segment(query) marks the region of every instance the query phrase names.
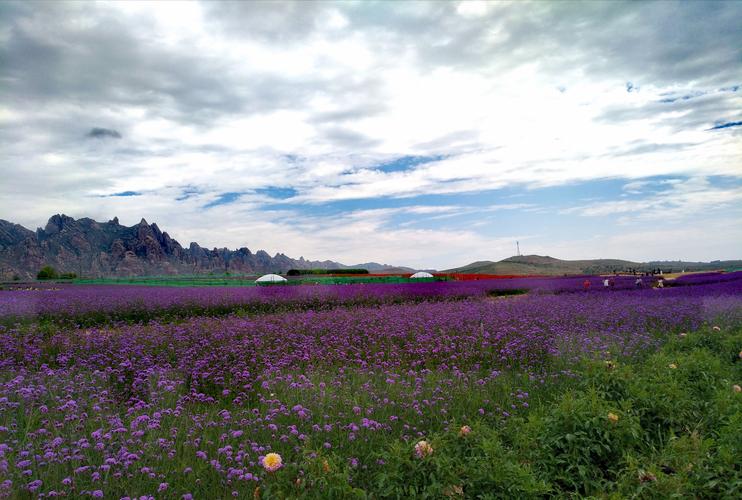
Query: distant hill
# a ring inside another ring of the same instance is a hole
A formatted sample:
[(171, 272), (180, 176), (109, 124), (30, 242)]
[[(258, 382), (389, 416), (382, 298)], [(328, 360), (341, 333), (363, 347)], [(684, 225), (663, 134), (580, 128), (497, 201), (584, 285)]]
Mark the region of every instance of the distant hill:
[(412, 268), (401, 266), (396, 266), (381, 264), (374, 262), (369, 262), (350, 266), (350, 267), (354, 268), (367, 269), (370, 273), (383, 274), (400, 274), (413, 273), (417, 271)]
[(155, 224), (148, 224), (143, 218), (139, 224), (129, 227), (121, 225), (117, 217), (103, 224), (88, 218), (77, 219), (58, 214), (51, 217), (45, 227), (32, 231), (20, 225), (0, 219), (0, 280), (10, 280), (14, 278), (32, 279), (43, 266), (51, 265), (61, 272), (75, 273), (79, 276), (94, 277), (162, 275), (224, 273), (246, 274), (283, 273), (290, 269), (329, 268), (364, 268), (375, 273), (413, 272), (412, 269), (372, 263), (350, 266), (332, 261), (313, 261), (291, 258), (282, 253), (271, 256), (262, 249), (254, 253), (245, 247), (234, 250), (223, 248), (205, 249), (193, 241), (186, 249)]
[(695, 271), (729, 269), (737, 269), (742, 268), (742, 260), (703, 262), (669, 261), (657, 261), (642, 263), (616, 259), (570, 260), (562, 260), (547, 256), (529, 255), (527, 256), (514, 256), (497, 262), (491, 261), (477, 261), (465, 266), (444, 271), (450, 273), (493, 274), (507, 275), (511, 274), (526, 275), (600, 274), (616, 271), (624, 271), (635, 270), (639, 272), (649, 271), (659, 268), (666, 272), (670, 270), (677, 271), (683, 270), (690, 271)]

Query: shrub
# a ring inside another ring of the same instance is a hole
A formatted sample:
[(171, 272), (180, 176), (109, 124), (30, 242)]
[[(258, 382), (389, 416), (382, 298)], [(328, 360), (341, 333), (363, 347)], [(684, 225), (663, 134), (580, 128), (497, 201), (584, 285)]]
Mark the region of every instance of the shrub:
[(683, 434), (696, 429), (702, 432), (714, 430), (719, 423), (721, 417), (712, 401), (716, 392), (722, 385), (731, 386), (725, 379), (725, 370), (720, 361), (705, 349), (696, 349), (688, 353), (660, 352), (651, 356), (638, 372), (630, 391), (634, 407), (646, 432), (649, 443), (656, 445), (664, 443), (670, 436)]
[(583, 389), (588, 390), (592, 389), (596, 391), (605, 399), (611, 401), (620, 401), (628, 398), (632, 380), (636, 377), (632, 366), (621, 361), (609, 360), (584, 361), (584, 376), (581, 381), (581, 385)]
[(343, 465), (342, 459), (330, 455), (326, 456), (317, 452), (305, 450), (304, 456), (298, 464), (288, 463), (275, 474), (269, 474), (259, 486), (259, 493), (254, 494), (254, 498), (296, 498), (319, 499), (341, 499), (366, 498), (364, 492), (358, 489), (351, 484), (347, 465)]
[(37, 274), (37, 279), (41, 280), (48, 279), (58, 279), (58, 274), (56, 269), (51, 266), (47, 265), (40, 270)]
[(427, 456), (421, 457), (415, 454), (414, 441), (405, 443), (395, 442), (377, 457), (377, 462), (382, 464), (370, 479), (370, 488), (384, 498), (538, 498), (550, 492), (548, 485), (537, 477), (528, 465), (520, 462), (513, 452), (504, 447), (498, 435), (498, 428), (487, 425), (474, 425), (465, 437), (459, 433), (460, 426), (452, 425), (449, 431), (426, 438), (426, 442), (431, 444), (433, 452)]
[(553, 485), (566, 492), (572, 492), (584, 495), (604, 491), (608, 482), (614, 481), (624, 466), (623, 456), (639, 448), (641, 441), (641, 429), (637, 418), (631, 414), (630, 409), (604, 399), (594, 390), (582, 393), (566, 393), (560, 402), (552, 407), (543, 417), (533, 416), (528, 424), (535, 427), (531, 432), (536, 441), (530, 444), (534, 467), (540, 469)]
[(712, 445), (712, 440), (703, 439), (696, 431), (668, 441), (664, 447), (653, 454), (633, 455), (626, 458), (627, 466), (617, 481), (617, 487), (620, 498), (673, 498), (686, 497), (701, 498), (709, 496), (703, 487), (699, 488), (693, 481), (697, 471), (704, 470)]

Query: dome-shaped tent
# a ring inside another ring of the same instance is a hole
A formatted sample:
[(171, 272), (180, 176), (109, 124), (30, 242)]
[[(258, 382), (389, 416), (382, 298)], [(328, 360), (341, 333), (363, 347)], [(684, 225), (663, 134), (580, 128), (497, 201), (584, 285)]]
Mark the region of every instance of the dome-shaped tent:
[(431, 278), (435, 277), (431, 274), (427, 272), (417, 272), (410, 276), (410, 278), (414, 279), (423, 278)]
[(256, 283), (273, 283), (286, 282), (287, 280), (281, 276), (276, 274), (267, 274), (260, 277), (256, 280)]

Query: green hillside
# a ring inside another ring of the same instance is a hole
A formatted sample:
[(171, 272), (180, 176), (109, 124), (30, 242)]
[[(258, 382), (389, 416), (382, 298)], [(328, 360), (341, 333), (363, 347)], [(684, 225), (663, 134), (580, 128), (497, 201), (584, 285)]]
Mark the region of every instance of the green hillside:
[(742, 260), (728, 261), (698, 262), (674, 261), (657, 261), (644, 263), (615, 259), (569, 260), (558, 259), (548, 256), (528, 255), (526, 256), (514, 256), (497, 262), (491, 261), (479, 261), (457, 268), (444, 271), (451, 273), (496, 274), (505, 275), (513, 274), (524, 275), (531, 275), (598, 274), (634, 270), (641, 272), (648, 271), (659, 268), (665, 272), (717, 270), (729, 270), (742, 268)]

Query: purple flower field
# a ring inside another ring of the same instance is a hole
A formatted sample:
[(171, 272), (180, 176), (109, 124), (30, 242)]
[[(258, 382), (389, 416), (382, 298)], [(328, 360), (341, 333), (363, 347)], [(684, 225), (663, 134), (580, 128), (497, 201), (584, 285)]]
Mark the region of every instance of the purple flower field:
[[(364, 285), (235, 289), (66, 286), (54, 291), (0, 291), (1, 314), (15, 318), (54, 313), (68, 314), (194, 304), (287, 303), (296, 309), (273, 314), (204, 317), (80, 328), (55, 328), (31, 322), (0, 328), (0, 497), (120, 497), (150, 495), (159, 498), (248, 496), (276, 475), (260, 465), (267, 452), (279, 453), (286, 468), (300, 468), (307, 455), (333, 452), (356, 474), (383, 466), (371, 457), (389, 440), (412, 443), (434, 432), (479, 419), (496, 423), (527, 412), (532, 400), (544, 398), (549, 389), (577, 377), (571, 368), (582, 359), (630, 359), (654, 351), (668, 338), (712, 324), (722, 328), (742, 322), (742, 275), (719, 283), (659, 289), (633, 290), (633, 279), (620, 279), (616, 289), (603, 291), (599, 278), (592, 278), (592, 290), (582, 291), (584, 277), (402, 285)], [(532, 289), (532, 293), (502, 299), (486, 295), (495, 289)], [(312, 309), (314, 303), (334, 306)]]
[[(110, 320), (131, 319), (150, 319), (161, 314), (174, 313), (178, 315), (217, 314), (243, 309), (247, 312), (265, 312), (289, 310), (326, 309), (341, 305), (376, 305), (433, 300), (446, 300), (485, 296), (489, 292), (497, 290), (527, 290), (539, 293), (582, 292), (585, 279), (591, 282), (591, 292), (603, 289), (601, 277), (579, 277), (557, 278), (527, 278), (454, 282), (439, 282), (392, 284), (305, 285), (297, 286), (235, 287), (196, 287), (190, 288), (116, 285), (73, 285), (57, 284), (36, 289), (0, 290), (0, 317), (8, 320), (35, 317), (54, 319), (84, 320), (89, 315), (93, 323)], [(617, 277), (611, 291), (634, 288), (634, 277)], [(645, 286), (651, 286), (655, 279), (644, 277)]]

